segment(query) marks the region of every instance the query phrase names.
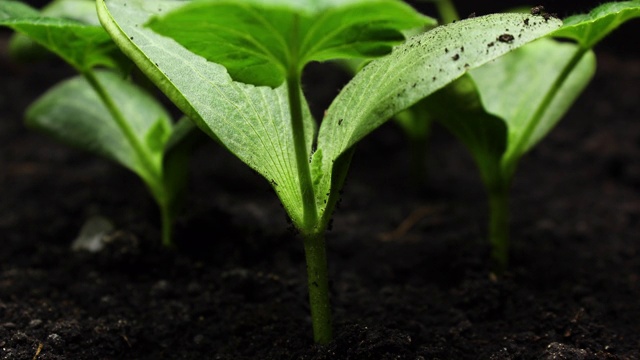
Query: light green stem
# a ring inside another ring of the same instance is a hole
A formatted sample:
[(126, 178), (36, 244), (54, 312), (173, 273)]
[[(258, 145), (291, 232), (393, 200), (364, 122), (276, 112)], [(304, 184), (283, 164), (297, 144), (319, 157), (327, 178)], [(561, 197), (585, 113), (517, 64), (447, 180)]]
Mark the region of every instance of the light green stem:
[(308, 148), (305, 139), (303, 117), (302, 112), (301, 93), (299, 76), (297, 72), (292, 72), (287, 80), (289, 101), (291, 116), (291, 121), (296, 162), (300, 184), (303, 213), (303, 222), (302, 227), (304, 231), (310, 231), (316, 227), (318, 223), (318, 216), (310, 168)]
[(313, 330), (314, 341), (319, 344), (328, 344), (332, 339), (332, 323), (331, 308), (329, 296), (328, 276), (326, 250), (324, 231), (317, 233), (304, 235), (304, 243), (307, 268), (308, 286), (310, 306)]
[(166, 247), (171, 247), (174, 245), (172, 240), (173, 232), (173, 217), (171, 213), (170, 205), (158, 202), (159, 209), (161, 214), (162, 238), (162, 244)]

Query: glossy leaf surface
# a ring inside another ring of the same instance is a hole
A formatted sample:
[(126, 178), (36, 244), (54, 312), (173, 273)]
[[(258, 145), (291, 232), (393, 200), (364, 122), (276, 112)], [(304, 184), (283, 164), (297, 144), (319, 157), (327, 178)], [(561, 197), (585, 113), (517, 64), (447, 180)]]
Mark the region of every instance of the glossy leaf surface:
[(394, 0), (338, 1), (304, 1), (290, 2), (280, 1), (277, 5), (270, 2), (252, 0), (246, 1), (207, 0), (192, 2), (166, 14), (152, 19), (147, 25), (156, 32), (174, 39), (192, 52), (210, 61), (224, 66), (234, 80), (255, 85), (276, 87), (282, 84), (290, 71), (300, 72), (307, 62), (346, 58), (367, 58), (376, 57), (389, 53), (392, 47), (405, 39), (400, 30), (434, 24), (433, 20), (421, 15), (403, 2)]

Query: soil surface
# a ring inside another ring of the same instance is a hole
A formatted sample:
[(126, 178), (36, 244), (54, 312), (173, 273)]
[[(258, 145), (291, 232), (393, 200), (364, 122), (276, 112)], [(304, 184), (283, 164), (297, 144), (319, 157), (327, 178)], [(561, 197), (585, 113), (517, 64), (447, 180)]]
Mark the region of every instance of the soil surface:
[[(485, 237), (486, 201), (477, 172), (466, 150), (441, 128), (435, 128), (428, 155), (428, 181), (418, 189), (409, 186), (407, 148), (403, 134), (390, 122), (360, 144), (332, 228), (327, 237), (336, 340), (324, 347), (312, 344), (302, 243), (288, 228), (284, 212), (266, 182), (216, 145), (206, 144), (194, 155), (188, 207), (179, 220), (174, 251), (160, 247), (157, 210), (137, 177), (115, 165), (59, 144), (23, 127), (21, 117), (25, 107), (50, 85), (72, 73), (58, 61), (31, 68), (12, 65), (0, 58), (0, 359), (301, 359), (640, 359), (640, 175), (640, 59), (602, 51), (598, 55), (599, 69), (592, 83), (558, 127), (522, 161), (512, 192), (512, 265), (504, 277), (491, 274)], [(106, 235), (106, 248), (96, 253), (70, 249), (83, 224), (98, 215), (109, 219), (116, 227)], [(310, 94), (318, 110), (333, 93), (332, 86), (327, 94)], [(327, 78), (309, 75), (310, 82)]]

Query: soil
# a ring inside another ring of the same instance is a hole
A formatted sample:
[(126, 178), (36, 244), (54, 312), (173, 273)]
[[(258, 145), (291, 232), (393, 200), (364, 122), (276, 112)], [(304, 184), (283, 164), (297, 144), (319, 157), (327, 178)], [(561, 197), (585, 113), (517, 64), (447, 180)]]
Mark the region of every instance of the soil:
[[(498, 278), (491, 271), (485, 235), (486, 201), (477, 172), (466, 150), (441, 128), (435, 128), (429, 149), (428, 180), (419, 189), (409, 186), (406, 140), (391, 122), (372, 134), (358, 148), (339, 209), (327, 238), (336, 339), (325, 347), (312, 344), (302, 243), (288, 227), (284, 212), (266, 182), (216, 145), (206, 144), (193, 156), (189, 203), (176, 228), (177, 249), (160, 247), (156, 208), (137, 177), (115, 165), (59, 144), (22, 126), (23, 109), (42, 91), (71, 72), (58, 61), (32, 67), (17, 67), (1, 58), (0, 137), (0, 359), (307, 359), (640, 359), (640, 137), (640, 58), (604, 50), (598, 53), (599, 69), (592, 83), (556, 129), (522, 161), (512, 192), (512, 261), (508, 273)], [(107, 248), (96, 253), (70, 249), (85, 221), (98, 215), (109, 218), (117, 227), (107, 235)], [(326, 94), (311, 93), (312, 103), (319, 110), (335, 91), (330, 85)], [(308, 76), (311, 82), (327, 79), (323, 76)]]

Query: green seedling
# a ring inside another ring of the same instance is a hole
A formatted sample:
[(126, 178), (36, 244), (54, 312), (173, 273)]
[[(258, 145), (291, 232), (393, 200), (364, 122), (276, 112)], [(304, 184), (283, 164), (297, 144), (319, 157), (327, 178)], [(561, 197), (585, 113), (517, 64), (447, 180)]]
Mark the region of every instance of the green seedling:
[[(498, 272), (504, 271), (508, 263), (509, 239), (509, 190), (518, 164), (523, 155), (533, 148), (560, 120), (590, 81), (595, 71), (596, 63), (592, 48), (609, 33), (628, 20), (640, 16), (640, 0), (603, 4), (586, 15), (576, 15), (565, 20), (563, 27), (552, 33), (550, 37), (570, 39), (575, 42), (560, 41), (544, 38), (522, 47), (487, 65), (471, 70), (468, 75), (430, 97), (426, 101), (432, 114), (468, 147), (478, 166), (488, 195), (490, 212), (489, 237), (492, 247), (492, 256)], [(525, 19), (529, 24), (536, 19), (552, 19), (552, 15), (545, 12), (542, 7), (534, 7), (531, 16)]]
[[(314, 341), (326, 344), (332, 336), (325, 243), (325, 232), (337, 202), (356, 145), (361, 139), (393, 116), (473, 69), (560, 27), (560, 20), (535, 20), (528, 26), (523, 26), (524, 14), (500, 14), (466, 20), (433, 29), (402, 44), (401, 30), (432, 23), (431, 19), (418, 14), (402, 2), (389, 0), (275, 1), (194, 1), (97, 0), (99, 19), (116, 43), (169, 98), (203, 130), (267, 180), (272, 186), (302, 238), (306, 255), (310, 302)], [(390, 51), (396, 46), (391, 54), (372, 61), (346, 85), (328, 109), (319, 128), (311, 116), (301, 89), (300, 75), (307, 62), (346, 58), (378, 57)], [(504, 34), (506, 27), (519, 36), (511, 40), (487, 46)]]
[(32, 104), (26, 112), (26, 125), (44, 132), (61, 141), (110, 159), (126, 167), (138, 175), (145, 183), (160, 209), (162, 221), (162, 240), (165, 245), (171, 245), (172, 226), (186, 185), (187, 162), (190, 149), (195, 142), (199, 132), (188, 120), (182, 121), (174, 126), (169, 115), (159, 102), (124, 77), (131, 67), (130, 61), (122, 54), (102, 27), (60, 17), (43, 16), (40, 12), (22, 3), (14, 1), (2, 1), (0, 5), (0, 24), (27, 36), (34, 42), (63, 59), (79, 72), (80, 76), (64, 81), (49, 90)]

